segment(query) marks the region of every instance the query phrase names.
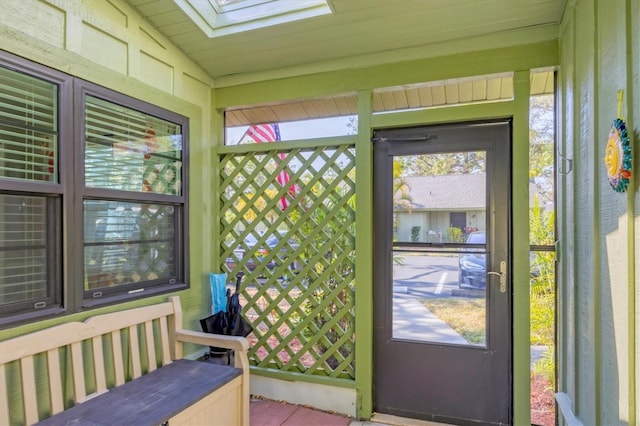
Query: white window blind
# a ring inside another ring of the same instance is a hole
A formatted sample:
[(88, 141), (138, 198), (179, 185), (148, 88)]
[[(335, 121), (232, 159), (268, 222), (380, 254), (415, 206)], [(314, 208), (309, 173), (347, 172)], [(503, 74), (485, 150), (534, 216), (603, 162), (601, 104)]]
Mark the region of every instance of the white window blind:
[(104, 188), (172, 195), (181, 195), (182, 155), (182, 126), (121, 106), (88, 95), (86, 99), (85, 132), (85, 185), (89, 187)]
[[(58, 121), (58, 85), (5, 68), (0, 67), (0, 179), (6, 182), (17, 181), (31, 181), (57, 183)], [(17, 191), (0, 193), (0, 308), (6, 312), (20, 310), (22, 306), (44, 307), (53, 294), (50, 282), (51, 250), (50, 229), (53, 219), (48, 216), (55, 198), (37, 194), (21, 194)]]
[(48, 297), (47, 274), (47, 203), (45, 197), (0, 195), (0, 306), (33, 300), (42, 299)]
[[(182, 169), (183, 142), (182, 125), (101, 98), (85, 95), (84, 165), (85, 187), (112, 191), (100, 191), (99, 196), (84, 200), (84, 260), (85, 292), (93, 299), (127, 291), (143, 291), (152, 287), (175, 283), (181, 280), (179, 263), (181, 254), (178, 230), (183, 206)], [(118, 191), (146, 192), (153, 193), (158, 203), (134, 202), (136, 194), (124, 195)]]
[(0, 178), (8, 178), (35, 181), (55, 181), (57, 174), (57, 89), (56, 85), (4, 68), (0, 68)]

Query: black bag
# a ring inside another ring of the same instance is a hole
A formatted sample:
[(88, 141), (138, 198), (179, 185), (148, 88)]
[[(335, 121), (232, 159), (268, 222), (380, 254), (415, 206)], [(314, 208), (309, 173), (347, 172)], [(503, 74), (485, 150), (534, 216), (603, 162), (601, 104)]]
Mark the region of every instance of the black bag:
[[(200, 320), (201, 327), (204, 332), (208, 333), (226, 335), (228, 330), (228, 322), (227, 313), (223, 311), (220, 311), (215, 314)], [(210, 355), (222, 355), (227, 353), (227, 349), (223, 348), (215, 347), (210, 347)]]
[[(227, 289), (226, 298), (227, 296), (227, 312), (221, 311), (200, 320), (202, 330), (207, 333), (245, 337), (253, 331), (253, 327), (241, 316), (241, 306), (239, 300), (239, 293), (240, 285), (243, 274), (237, 274), (236, 291), (232, 294), (230, 289)], [(209, 356), (227, 355), (229, 365), (230, 363), (230, 350), (224, 348), (214, 347), (210, 347)]]
[(239, 302), (239, 295), (238, 286), (236, 286), (236, 290), (234, 294), (230, 295), (230, 290), (227, 290), (227, 297), (228, 301), (227, 306), (227, 335), (247, 337), (253, 330), (253, 327), (241, 316), (241, 306)]

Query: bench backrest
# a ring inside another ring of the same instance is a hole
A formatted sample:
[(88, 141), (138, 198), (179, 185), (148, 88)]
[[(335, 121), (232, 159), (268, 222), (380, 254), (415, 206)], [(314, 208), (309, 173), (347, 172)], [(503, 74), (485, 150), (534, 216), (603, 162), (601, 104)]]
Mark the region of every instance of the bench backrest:
[(176, 357), (175, 330), (181, 328), (181, 310), (178, 297), (172, 297), (169, 302), (96, 316), (81, 322), (70, 322), (0, 342), (0, 425), (15, 424), (33, 424), (70, 406), (168, 364)]

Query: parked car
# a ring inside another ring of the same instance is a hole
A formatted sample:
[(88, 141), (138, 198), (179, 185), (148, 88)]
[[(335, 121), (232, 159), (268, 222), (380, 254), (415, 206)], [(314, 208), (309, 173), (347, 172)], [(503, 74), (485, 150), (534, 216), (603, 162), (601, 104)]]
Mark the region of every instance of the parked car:
[[(486, 254), (468, 253), (459, 255), (459, 288), (484, 289), (486, 286)], [(484, 231), (477, 231), (469, 234), (466, 241), (467, 244), (485, 244), (486, 240), (486, 236)]]
[[(286, 233), (286, 231), (278, 231), (278, 233), (267, 238), (263, 245), (257, 248), (258, 240), (253, 234), (249, 234), (244, 240), (243, 244), (239, 244), (233, 251), (233, 256), (226, 259), (226, 263), (230, 270), (236, 267), (236, 263), (248, 256), (245, 266), (249, 271), (253, 271), (262, 260), (273, 251), (278, 244), (280, 240)], [(288, 258), (290, 250), (294, 250), (300, 245), (293, 240), (289, 240), (289, 242), (280, 248), (280, 252), (266, 263), (267, 269), (273, 269), (284, 260)]]
[[(486, 278), (487, 274), (486, 265), (486, 254), (466, 253), (459, 256), (459, 288), (484, 289), (486, 285)], [(472, 232), (467, 238), (466, 242), (470, 244), (485, 244), (486, 238), (484, 230), (476, 232)], [(534, 278), (540, 276), (540, 267), (536, 262), (536, 258), (534, 252), (530, 252), (530, 278)]]
[[(267, 265), (268, 269), (273, 269), (274, 267), (283, 263), (290, 257), (290, 253), (294, 251), (299, 247), (299, 243), (295, 239), (291, 238), (280, 247), (278, 253), (271, 259)], [(278, 245), (282, 239), (287, 233), (287, 231), (279, 231), (267, 239), (264, 245), (257, 250), (258, 257), (261, 258), (265, 257), (271, 253)], [(300, 269), (300, 263), (295, 259), (289, 266), (290, 269)]]
[[(225, 262), (228, 268), (232, 271), (236, 266), (239, 263), (248, 255), (245, 265), (243, 266), (250, 271), (253, 271), (260, 262), (261, 257), (264, 255), (264, 250), (255, 248), (258, 243), (258, 238), (251, 234), (250, 234), (245, 237), (242, 244), (237, 244), (237, 247), (233, 251), (233, 255), (227, 258)], [(266, 268), (272, 269), (276, 264), (270, 261)]]

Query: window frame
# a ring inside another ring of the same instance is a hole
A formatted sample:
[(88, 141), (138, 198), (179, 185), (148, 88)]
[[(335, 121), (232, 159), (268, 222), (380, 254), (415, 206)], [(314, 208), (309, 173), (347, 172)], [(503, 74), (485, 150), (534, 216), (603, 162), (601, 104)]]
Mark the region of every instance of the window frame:
[[(175, 229), (176, 279), (174, 283), (156, 284), (151, 287), (144, 287), (149, 281), (125, 285), (95, 293), (103, 293), (98, 297), (91, 297), (91, 291), (84, 291), (84, 285), (76, 287), (74, 296), (78, 304), (85, 308), (120, 302), (183, 289), (187, 288), (188, 266), (188, 190), (188, 134), (189, 119), (176, 113), (143, 101), (83, 80), (75, 79), (74, 84), (74, 104), (77, 109), (73, 117), (79, 124), (75, 126), (75, 152), (81, 154), (76, 156), (75, 167), (74, 185), (77, 189), (73, 209), (79, 221), (74, 223), (84, 223), (83, 206), (85, 200), (94, 200), (168, 204), (176, 206), (174, 219)], [(84, 181), (85, 113), (87, 96), (93, 97), (177, 124), (181, 126), (183, 139), (181, 176), (182, 190), (180, 195), (167, 195), (150, 192), (140, 192), (91, 187), (86, 187)], [(84, 233), (80, 230), (70, 246), (77, 251), (73, 257), (77, 259), (84, 259)], [(76, 281), (84, 282), (84, 261), (74, 264)]]
[[(57, 126), (57, 178), (52, 182), (42, 182), (0, 178), (0, 194), (46, 197), (47, 218), (47, 254), (48, 292), (47, 297), (3, 306), (0, 316), (0, 329), (40, 320), (57, 315), (77, 313), (83, 310), (177, 291), (188, 288), (189, 266), (189, 253), (188, 222), (189, 118), (169, 110), (78, 78), (18, 56), (0, 50), (0, 67), (50, 83), (57, 86), (56, 112)], [(171, 196), (147, 192), (124, 191), (100, 188), (84, 188), (85, 110), (85, 96), (91, 96), (177, 124), (181, 127), (182, 141), (181, 194)], [(125, 285), (98, 298), (88, 297), (84, 289), (84, 225), (83, 206), (85, 199), (124, 201), (142, 203), (156, 203), (175, 206), (174, 225), (175, 278), (169, 282), (142, 282), (137, 285)]]
[(60, 172), (61, 167), (66, 167), (68, 160), (60, 155), (62, 142), (71, 138), (72, 133), (72, 123), (60, 106), (64, 104), (72, 105), (73, 99), (73, 77), (63, 73), (0, 50), (0, 66), (4, 68), (57, 86), (57, 104), (58, 170), (57, 179), (53, 182), (32, 181), (8, 179), (0, 179), (0, 194), (46, 197), (47, 221), (47, 254), (48, 258), (47, 267), (48, 276), (47, 289), (47, 297), (18, 302), (9, 306), (3, 306), (3, 314), (0, 318), (0, 328), (6, 324), (12, 324), (18, 322), (28, 322), (42, 317), (60, 314), (65, 311), (64, 304), (64, 294), (62, 284), (65, 280), (62, 259), (62, 230), (61, 221), (65, 188), (64, 178)]

